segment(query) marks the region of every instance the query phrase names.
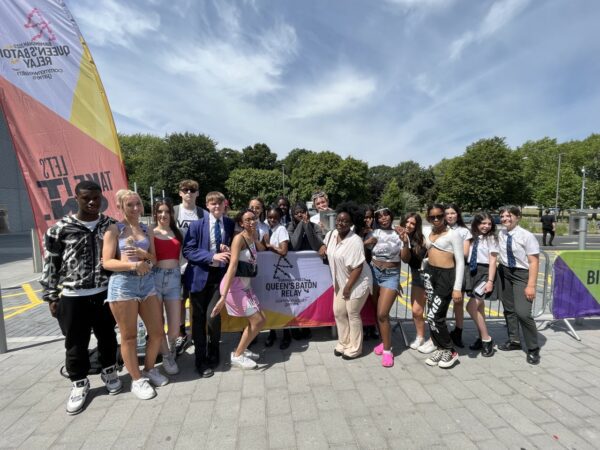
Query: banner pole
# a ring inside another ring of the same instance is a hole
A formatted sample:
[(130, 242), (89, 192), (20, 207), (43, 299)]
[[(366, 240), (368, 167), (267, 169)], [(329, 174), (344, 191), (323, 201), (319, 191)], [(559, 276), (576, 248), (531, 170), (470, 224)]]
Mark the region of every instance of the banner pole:
[(0, 354), (5, 354), (8, 350), (7, 346), (6, 333), (4, 318), (2, 298), (1, 291), (1, 286), (0, 289)]

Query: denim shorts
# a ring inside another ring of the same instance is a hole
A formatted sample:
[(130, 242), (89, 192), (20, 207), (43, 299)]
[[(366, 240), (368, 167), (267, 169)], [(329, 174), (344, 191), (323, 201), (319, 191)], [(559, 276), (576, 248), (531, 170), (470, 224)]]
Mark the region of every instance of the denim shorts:
[(109, 279), (108, 290), (106, 302), (124, 301), (133, 300), (142, 301), (149, 297), (157, 294), (154, 282), (154, 275), (152, 271), (142, 276), (133, 271), (116, 272), (111, 275)]
[(411, 286), (418, 287), (425, 289), (425, 282), (422, 276), (422, 274), (421, 270), (411, 268)]
[(375, 286), (382, 287), (394, 290), (398, 290), (400, 277), (400, 268), (398, 267), (381, 269), (374, 264), (372, 264), (373, 281)]
[(157, 267), (153, 268), (155, 286), (158, 298), (164, 301), (176, 301), (181, 299), (181, 275), (179, 267), (172, 269), (164, 269)]

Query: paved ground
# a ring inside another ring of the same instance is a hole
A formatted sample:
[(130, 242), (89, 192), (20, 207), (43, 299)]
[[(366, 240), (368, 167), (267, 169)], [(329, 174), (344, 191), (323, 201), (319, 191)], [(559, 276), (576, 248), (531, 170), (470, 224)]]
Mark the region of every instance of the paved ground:
[[(98, 376), (91, 376), (92, 389), (85, 411), (77, 416), (67, 416), (64, 409), (69, 390), (69, 382), (58, 374), (64, 359), (63, 341), (55, 321), (50, 318), (45, 304), (39, 305), (38, 283), (25, 283), (32, 278), (31, 267), (13, 265), (0, 265), (0, 270), (9, 352), (0, 356), (0, 448), (220, 448), (453, 448), (567, 448), (574, 449), (597, 448), (600, 437), (600, 357), (600, 320), (588, 319), (576, 328), (583, 341), (573, 340), (561, 323), (541, 331), (542, 361), (538, 367), (526, 364), (524, 352), (497, 353), (491, 358), (484, 358), (466, 349), (460, 351), (460, 363), (449, 371), (425, 366), (424, 356), (405, 348), (399, 328), (394, 332), (395, 367), (385, 370), (372, 352), (374, 341), (365, 342), (365, 356), (350, 362), (333, 356), (334, 341), (328, 329), (316, 330), (311, 341), (294, 341), (289, 350), (263, 349), (263, 336), (253, 349), (261, 353), (260, 369), (247, 373), (231, 367), (226, 356), (212, 379), (198, 379), (193, 369), (193, 348), (180, 358), (181, 373), (151, 401), (139, 401), (129, 392), (130, 378), (122, 372), (125, 390), (117, 396), (108, 396)], [(507, 335), (501, 320), (490, 324), (492, 336), (501, 343)], [(225, 334), (222, 345), (223, 356), (229, 354), (239, 335)], [(409, 320), (402, 325), (409, 339), (414, 337), (414, 328)], [(4, 290), (7, 275), (18, 281), (14, 289)], [(475, 338), (471, 322), (467, 322), (466, 343)]]

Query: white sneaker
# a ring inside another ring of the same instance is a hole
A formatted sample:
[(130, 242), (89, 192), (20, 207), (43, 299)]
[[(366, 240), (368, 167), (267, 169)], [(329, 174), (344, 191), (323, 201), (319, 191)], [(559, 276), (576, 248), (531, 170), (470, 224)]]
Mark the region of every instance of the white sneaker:
[(101, 374), (101, 378), (104, 383), (109, 394), (112, 395), (118, 394), (122, 389), (122, 383), (119, 377), (116, 369), (114, 365), (106, 368), (102, 369)]
[(416, 350), (425, 343), (425, 339), (422, 337), (417, 336), (414, 341), (411, 342), (409, 346), (411, 349)]
[(142, 376), (149, 379), (152, 384), (157, 387), (164, 386), (169, 383), (169, 379), (163, 375), (159, 372), (158, 368), (155, 367), (147, 371), (142, 370)]
[(157, 395), (155, 390), (150, 384), (148, 378), (140, 378), (140, 379), (132, 381), (131, 392), (139, 399), (143, 400), (147, 400), (153, 398)]
[(171, 352), (167, 354), (163, 354), (162, 357), (162, 366), (165, 372), (169, 375), (175, 375), (179, 373), (179, 369), (174, 356)]
[(435, 345), (431, 339), (429, 339), (429, 340), (417, 348), (417, 350), (421, 353), (427, 354), (431, 353), (436, 350), (436, 346)]
[(251, 351), (247, 349), (243, 351), (243, 354), (244, 356), (254, 361), (258, 361), (260, 357), (260, 355)]
[(458, 353), (454, 351), (448, 350), (444, 350), (443, 353), (442, 357), (438, 363), (439, 368), (451, 368), (458, 360)]
[(248, 369), (255, 369), (257, 366), (256, 362), (249, 358), (243, 354), (237, 357), (235, 356), (233, 352), (231, 354), (231, 365), (234, 366), (238, 367), (245, 370)]
[(433, 352), (431, 356), (425, 360), (425, 363), (430, 366), (438, 366), (438, 364), (442, 359), (444, 355), (444, 350), (440, 350), (438, 349)]
[(83, 409), (84, 404), (90, 387), (89, 380), (87, 378), (73, 382), (72, 388), (70, 394), (66, 407), (66, 411), (68, 415), (74, 415), (80, 413)]

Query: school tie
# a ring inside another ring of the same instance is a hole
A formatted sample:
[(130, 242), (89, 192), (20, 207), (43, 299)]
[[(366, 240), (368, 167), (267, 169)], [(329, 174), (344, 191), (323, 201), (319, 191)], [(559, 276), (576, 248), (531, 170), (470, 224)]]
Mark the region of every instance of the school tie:
[(512, 269), (516, 268), (516, 260), (513, 252), (512, 241), (512, 237), (513, 236), (508, 233), (507, 234), (507, 251), (508, 267)]
[(470, 273), (473, 274), (477, 271), (477, 254), (479, 242), (479, 238), (477, 236), (474, 240), (471, 250), (471, 256), (469, 261), (469, 265)]
[(221, 229), (220, 222), (218, 219), (215, 223), (214, 233), (215, 235), (215, 239), (216, 253), (220, 253), (220, 247), (222, 243), (222, 234)]

